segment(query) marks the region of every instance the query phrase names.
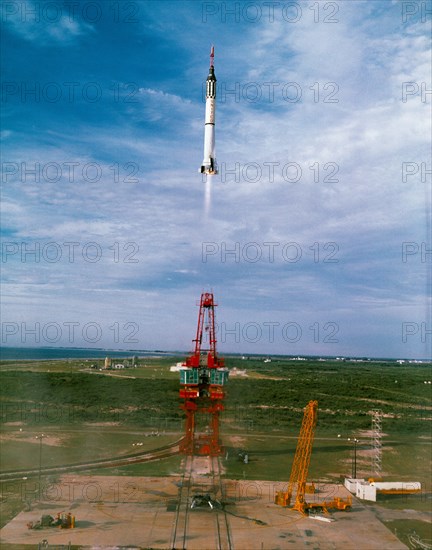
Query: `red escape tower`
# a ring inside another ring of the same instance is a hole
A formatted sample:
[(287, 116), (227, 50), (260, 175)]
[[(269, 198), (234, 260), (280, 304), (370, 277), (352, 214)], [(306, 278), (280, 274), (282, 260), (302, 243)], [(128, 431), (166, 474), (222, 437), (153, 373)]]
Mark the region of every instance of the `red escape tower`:
[[(224, 386), (228, 380), (228, 369), (224, 367), (224, 359), (217, 356), (216, 348), (215, 317), (214, 309), (216, 305), (214, 301), (213, 293), (202, 293), (199, 306), (198, 323), (196, 337), (193, 341), (196, 345), (193, 354), (186, 360), (180, 372), (180, 397), (185, 400), (181, 407), (186, 413), (185, 436), (180, 445), (180, 452), (189, 455), (204, 455), (217, 456), (222, 453), (219, 437), (219, 413), (224, 410), (223, 401), (225, 397)], [(204, 426), (200, 426), (200, 419), (205, 419)]]

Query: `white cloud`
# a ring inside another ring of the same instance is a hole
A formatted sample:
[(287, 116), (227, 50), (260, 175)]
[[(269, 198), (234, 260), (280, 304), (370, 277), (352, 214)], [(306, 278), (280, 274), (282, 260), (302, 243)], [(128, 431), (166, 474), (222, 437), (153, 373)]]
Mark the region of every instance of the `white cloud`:
[[(203, 288), (213, 287), (221, 307), (217, 314), (228, 322), (297, 320), (307, 334), (313, 322), (338, 321), (342, 338), (334, 353), (387, 354), (378, 336), (391, 345), (391, 354), (404, 355), (399, 333), (401, 321), (424, 317), (424, 265), (401, 262), (401, 242), (422, 240), (425, 228), (425, 195), (420, 176), (405, 183), (401, 180), (401, 163), (427, 161), (430, 104), (415, 96), (405, 103), (401, 99), (401, 84), (406, 80), (421, 82), (428, 77), (428, 44), (417, 25), (402, 32), (396, 22), (401, 15), (384, 15), (382, 31), (378, 29), (375, 12), (369, 3), (343, 3), (336, 25), (315, 24), (310, 17), (294, 27), (280, 22), (253, 27), (255, 47), (241, 50), (253, 32), (249, 27), (239, 39), (239, 50), (216, 69), (243, 82), (299, 83), (303, 93), (300, 103), (288, 103), (278, 94), (274, 102), (227, 101), (217, 103), (217, 152), (220, 168), (252, 163), (279, 162), (273, 183), (264, 176), (257, 182), (247, 181), (242, 171), (238, 182), (212, 179), (210, 215), (204, 217), (204, 185), (196, 171), (201, 158), (204, 109), (199, 80), (196, 101), (191, 101), (161, 79), (140, 87), (139, 100), (120, 124), (109, 120), (95, 128), (94, 122), (81, 120), (79, 127), (50, 133), (51, 147), (31, 143), (31, 135), (16, 145), (14, 158), (31, 162), (97, 162), (104, 174), (99, 182), (69, 181), (65, 173), (59, 182), (22, 183), (18, 176), (6, 185), (5, 219), (19, 241), (33, 242), (98, 242), (104, 255), (96, 264), (81, 258), (70, 265), (65, 254), (59, 263), (9, 261), (10, 278), (5, 289), (5, 308), (16, 319), (79, 320), (97, 318), (101, 324), (130, 320), (141, 323), (142, 347), (187, 348), (196, 322), (195, 302)], [(275, 261), (248, 262), (242, 255), (246, 243), (277, 243)], [(122, 165), (133, 161), (140, 165), (140, 183), (114, 182), (111, 167), (114, 161)], [(314, 100), (312, 84), (338, 83), (337, 104)], [(281, 169), (286, 162), (297, 162), (303, 170), (300, 182), (285, 182)], [(291, 263), (279, 255), (284, 243), (296, 242), (302, 251), (301, 261)], [(230, 52), (238, 33), (226, 25), (219, 52)], [(122, 262), (129, 251), (120, 248), (129, 242), (138, 244), (137, 263)], [(338, 245), (337, 264), (323, 262), (330, 250), (322, 247), (331, 241)], [(295, 350), (322, 353), (326, 348), (304, 339)], [(203, 242), (214, 243), (219, 252), (203, 262), (201, 250)], [(338, 165), (337, 182), (323, 182), (329, 161)], [(88, 29), (66, 25), (63, 36), (76, 37)], [(366, 325), (377, 327), (369, 342), (358, 337)], [(377, 312), (394, 324), (396, 332), (376, 320)], [(119, 242), (121, 259), (115, 263), (113, 244)], [(224, 256), (221, 249), (236, 250), (237, 243), (241, 254)], [(314, 182), (312, 166), (319, 163), (319, 182)], [(313, 256), (318, 242), (320, 261)], [(267, 351), (287, 351), (268, 345)], [(187, 318), (179, 327), (174, 319)], [(182, 122), (170, 130), (173, 119)], [(196, 44), (188, 51), (193, 60)], [(175, 326), (168, 337), (164, 331)], [(62, 40), (55, 32), (51, 39)]]
[(53, 2), (47, 3), (30, 0), (24, 2), (13, 2), (8, 6), (4, 6), (5, 11), (4, 18), (6, 25), (22, 38), (30, 42), (36, 42), (40, 45), (51, 43), (68, 44), (81, 35), (89, 33), (93, 31), (93, 26), (79, 18), (75, 12), (77, 4), (73, 6)]

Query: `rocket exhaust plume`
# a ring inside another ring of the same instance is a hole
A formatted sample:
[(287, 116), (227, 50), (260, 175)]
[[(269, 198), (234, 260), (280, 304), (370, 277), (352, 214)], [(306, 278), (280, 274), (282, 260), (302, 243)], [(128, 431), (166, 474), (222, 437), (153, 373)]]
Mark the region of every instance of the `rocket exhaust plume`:
[(211, 200), (211, 189), (210, 180), (206, 179), (205, 184), (204, 205), (204, 220), (208, 220), (210, 214)]
[(206, 81), (206, 96), (205, 119), (204, 148), (204, 156), (202, 164), (200, 168), (200, 172), (207, 175), (214, 175), (218, 173), (215, 156), (215, 118), (216, 96), (216, 79), (214, 71), (214, 46), (211, 46), (209, 74)]

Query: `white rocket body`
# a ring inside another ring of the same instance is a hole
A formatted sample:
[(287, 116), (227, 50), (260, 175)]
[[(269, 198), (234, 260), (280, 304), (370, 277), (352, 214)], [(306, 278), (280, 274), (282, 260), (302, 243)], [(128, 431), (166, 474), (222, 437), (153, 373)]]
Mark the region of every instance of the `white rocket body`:
[(214, 55), (214, 48), (212, 47), (210, 58), (210, 68), (206, 83), (206, 96), (205, 119), (204, 146), (204, 155), (202, 164), (199, 172), (209, 175), (218, 174), (215, 156), (215, 118), (216, 96), (216, 78), (214, 72), (214, 67), (213, 63)]

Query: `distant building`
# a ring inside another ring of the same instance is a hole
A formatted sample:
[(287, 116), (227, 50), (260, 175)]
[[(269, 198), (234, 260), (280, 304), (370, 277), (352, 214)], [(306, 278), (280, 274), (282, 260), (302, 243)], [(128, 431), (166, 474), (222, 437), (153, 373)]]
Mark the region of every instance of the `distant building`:
[(111, 360), (108, 356), (105, 358), (104, 367), (105, 369), (109, 369), (111, 366)]
[(178, 372), (186, 368), (185, 364), (182, 362), (178, 362), (177, 364), (170, 367), (170, 372)]
[(248, 377), (246, 370), (240, 370), (235, 367), (230, 370), (230, 377), (233, 376), (233, 377), (237, 376)]

